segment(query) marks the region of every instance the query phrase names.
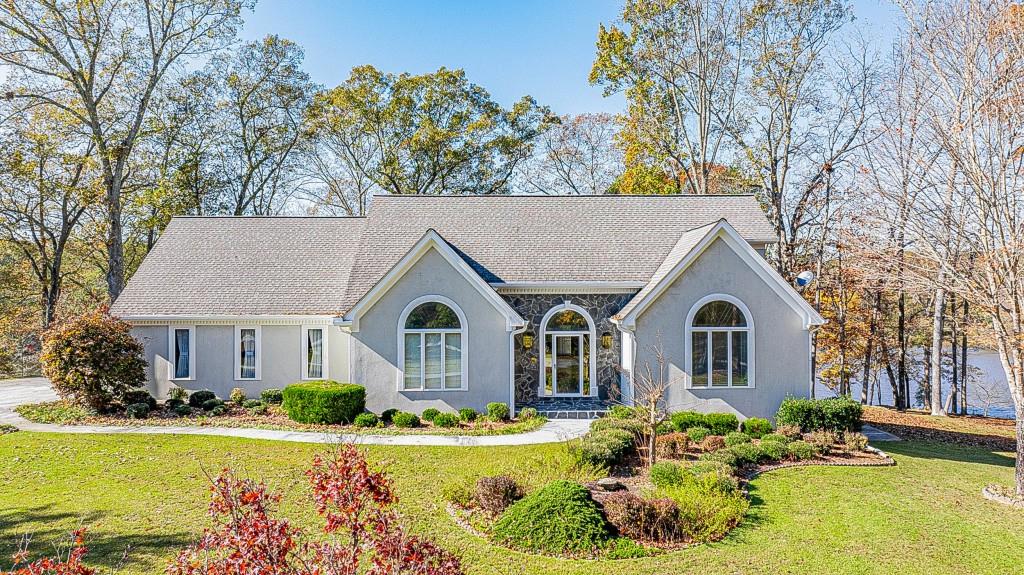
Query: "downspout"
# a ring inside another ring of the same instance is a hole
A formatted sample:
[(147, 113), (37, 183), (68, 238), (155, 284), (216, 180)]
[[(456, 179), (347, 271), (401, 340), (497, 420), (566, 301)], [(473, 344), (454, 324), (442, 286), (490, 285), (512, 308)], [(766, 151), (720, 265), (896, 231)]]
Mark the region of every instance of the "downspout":
[(516, 335), (524, 332), (528, 327), (528, 323), (509, 331), (509, 389), (510, 393), (509, 400), (510, 412), (514, 418), (516, 413), (515, 398), (515, 349), (514, 340)]

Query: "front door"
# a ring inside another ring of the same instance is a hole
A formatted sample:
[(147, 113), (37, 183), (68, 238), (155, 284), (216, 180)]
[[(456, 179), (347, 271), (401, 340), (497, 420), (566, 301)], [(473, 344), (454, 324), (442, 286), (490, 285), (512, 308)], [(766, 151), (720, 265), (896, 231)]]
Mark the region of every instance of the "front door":
[(545, 375), (545, 395), (554, 396), (581, 396), (590, 394), (589, 359), (589, 346), (587, 340), (590, 334), (574, 333), (548, 333), (547, 337), (545, 359), (546, 364)]

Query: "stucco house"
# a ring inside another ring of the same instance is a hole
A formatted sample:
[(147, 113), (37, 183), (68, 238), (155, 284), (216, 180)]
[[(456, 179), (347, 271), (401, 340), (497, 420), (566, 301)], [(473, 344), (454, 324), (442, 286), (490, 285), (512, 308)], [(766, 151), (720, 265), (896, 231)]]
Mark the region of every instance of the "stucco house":
[(212, 390), (223, 397), (235, 386), (256, 394), (300, 380), (327, 378), (366, 386), (368, 410), (482, 407), (494, 400), (568, 417), (587, 415), (632, 398), (631, 373), (654, 362), (651, 350), (660, 341), (670, 377), (679, 379), (668, 397), (672, 410), (732, 411), (742, 417), (772, 416), (785, 396), (806, 396), (810, 390), (810, 333), (825, 321), (763, 258), (764, 248), (776, 238), (757, 201), (752, 196), (531, 196), (435, 197), (376, 196), (367, 217), (175, 217), (112, 307), (111, 313), (130, 322), (146, 349), (151, 391), (163, 398), (171, 386)]

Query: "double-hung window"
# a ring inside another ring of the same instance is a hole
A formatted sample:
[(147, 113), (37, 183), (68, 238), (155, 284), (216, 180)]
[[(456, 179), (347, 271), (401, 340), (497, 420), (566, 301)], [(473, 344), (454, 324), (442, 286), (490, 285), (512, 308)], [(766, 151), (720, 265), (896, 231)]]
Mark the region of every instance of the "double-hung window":
[(169, 380), (195, 380), (195, 327), (172, 325), (169, 329), (169, 348), (168, 353), (169, 365)]
[(259, 325), (239, 325), (235, 327), (234, 363), (236, 380), (259, 380), (261, 376), (261, 331)]
[(415, 306), (405, 318), (401, 328), (400, 344), (402, 348), (400, 357), (402, 374), (401, 389), (406, 390), (458, 390), (465, 389), (464, 327), (458, 313), (451, 307), (439, 301), (428, 301)]
[(328, 377), (328, 368), (327, 326), (302, 326), (302, 379), (322, 379)]

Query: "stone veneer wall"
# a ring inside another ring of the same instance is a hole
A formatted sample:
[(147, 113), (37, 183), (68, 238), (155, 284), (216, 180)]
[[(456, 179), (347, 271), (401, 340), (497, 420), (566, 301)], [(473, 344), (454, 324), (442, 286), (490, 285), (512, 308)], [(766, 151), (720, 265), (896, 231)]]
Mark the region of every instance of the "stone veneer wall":
[[(503, 298), (529, 323), (527, 331), (534, 331), (535, 339), (532, 349), (523, 349), (522, 334), (518, 334), (515, 339), (515, 370), (516, 404), (519, 407), (536, 402), (538, 398), (540, 372), (541, 328), (540, 322), (549, 310), (568, 301), (587, 310), (595, 324), (597, 357), (596, 366), (599, 400), (619, 399), (620, 389), (619, 373), (616, 367), (620, 361), (621, 335), (610, 319), (634, 296), (631, 292), (611, 294), (502, 294)], [(603, 332), (610, 332), (614, 341), (610, 349), (604, 349), (600, 344), (600, 337)]]

